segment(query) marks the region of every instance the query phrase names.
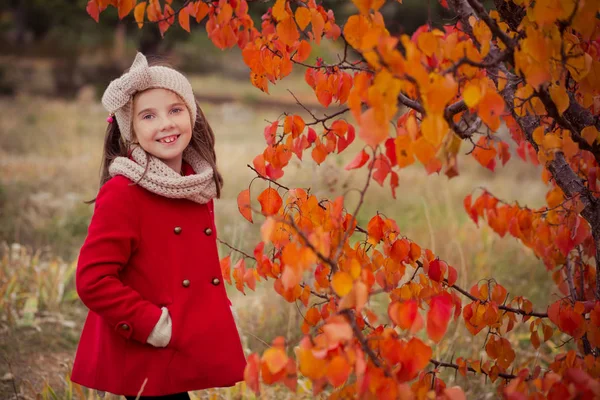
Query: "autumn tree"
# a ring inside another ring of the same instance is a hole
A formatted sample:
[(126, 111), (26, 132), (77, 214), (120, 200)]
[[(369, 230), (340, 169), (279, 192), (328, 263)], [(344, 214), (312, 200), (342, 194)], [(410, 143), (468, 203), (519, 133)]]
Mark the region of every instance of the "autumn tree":
[[(257, 27), (248, 16), (248, 0), (184, 1), (89, 0), (87, 11), (96, 21), (107, 6), (116, 6), (121, 19), (132, 12), (139, 26), (156, 22), (163, 34), (176, 23), (189, 32), (191, 20), (206, 21), (206, 32), (216, 47), (223, 49), (239, 46), (249, 70), (251, 83), (264, 92), (296, 68), (305, 69), (305, 79), (322, 107), (337, 106), (336, 111), (320, 117), (307, 110), (310, 120), (289, 113), (264, 128), (266, 147), (252, 162), (258, 178), (268, 181), (270, 187), (258, 194), (246, 188), (238, 197), (239, 212), (250, 222), (261, 215), (261, 241), (243, 256), (233, 268), (227, 255), (222, 261), (223, 275), (240, 290), (253, 289), (257, 280), (273, 281), (274, 290), (288, 301), (303, 303), (303, 337), (291, 357), (281, 336), (262, 354), (250, 354), (245, 375), (246, 383), (258, 393), (262, 384), (281, 382), (295, 391), (298, 373), (311, 380), (314, 394), (330, 389), (333, 398), (465, 398), (461, 387), (448, 387), (438, 372), (449, 367), (461, 374), (484, 374), (502, 396), (512, 399), (600, 398), (600, 207), (598, 177), (600, 154), (600, 29), (598, 0), (495, 0), (495, 8), (488, 12), (479, 0), (440, 0), (457, 17), (442, 29), (422, 25), (413, 35), (390, 36), (380, 10), (385, 0), (354, 0), (357, 11), (340, 27), (333, 12), (311, 0), (276, 0)], [(509, 295), (501, 283), (491, 278), (466, 289), (457, 285), (457, 270), (444, 261), (444, 254), (436, 254), (401, 234), (395, 221), (377, 213), (362, 227), (355, 220), (371, 181), (390, 187), (393, 197), (399, 183), (398, 171), (418, 161), (429, 174), (442, 173), (451, 178), (459, 174), (457, 156), (465, 152), (490, 170), (509, 161), (512, 146), (523, 160), (543, 167), (542, 179), (549, 187), (544, 208), (532, 209), (496, 197), (488, 191), (464, 199), (464, 209), (476, 224), (487, 223), (499, 236), (512, 235), (542, 260), (562, 297), (549, 305), (534, 305), (524, 296)], [(278, 182), (292, 158), (309, 154), (318, 163), (345, 150), (357, 137), (363, 148), (345, 168), (369, 170), (356, 208), (348, 211), (342, 198), (318, 198), (301, 188), (289, 188)], [(547, 367), (514, 363), (515, 351), (505, 336), (519, 323), (529, 326), (531, 347), (537, 348), (559, 331), (571, 339)], [(486, 335), (485, 358), (434, 360), (432, 346), (441, 341), (452, 319), (461, 321), (471, 335)], [(339, 62), (306, 64), (312, 46), (326, 40), (341, 42)], [(378, 292), (390, 296), (386, 322), (369, 308), (368, 298)], [(510, 131), (509, 143), (496, 134), (503, 125)]]

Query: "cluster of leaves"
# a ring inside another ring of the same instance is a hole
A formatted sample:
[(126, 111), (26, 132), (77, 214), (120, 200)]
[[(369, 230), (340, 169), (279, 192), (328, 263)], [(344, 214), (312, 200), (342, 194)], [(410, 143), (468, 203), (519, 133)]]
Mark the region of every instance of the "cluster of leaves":
[[(261, 280), (272, 280), (276, 292), (288, 301), (304, 304), (303, 340), (294, 347), (295, 359), (288, 357), (286, 340), (280, 336), (264, 354), (250, 354), (244, 378), (257, 393), (261, 384), (283, 383), (294, 391), (299, 374), (311, 380), (314, 394), (333, 387), (333, 398), (465, 398), (460, 387), (448, 387), (438, 373), (443, 367), (487, 376), (505, 398), (591, 398), (600, 396), (600, 208), (597, 173), (600, 159), (600, 43), (599, 1), (586, 0), (496, 0), (496, 10), (486, 11), (479, 0), (442, 0), (442, 4), (456, 12), (457, 24), (439, 29), (423, 26), (412, 35), (390, 36), (380, 10), (384, 0), (352, 0), (358, 11), (340, 28), (332, 12), (312, 0), (276, 0), (256, 28), (248, 16), (246, 0), (187, 1), (175, 12), (170, 2), (123, 0), (89, 0), (88, 11), (94, 18), (110, 4), (118, 8), (121, 17), (133, 11), (138, 24), (157, 22), (163, 34), (176, 19), (188, 31), (190, 15), (199, 22), (208, 16), (207, 33), (218, 48), (240, 47), (253, 84), (268, 94), (268, 85), (289, 75), (294, 67), (306, 68), (305, 79), (324, 108), (336, 105), (337, 111), (319, 118), (307, 109), (311, 122), (295, 114), (269, 124), (264, 131), (266, 149), (253, 160), (255, 173), (271, 185), (257, 196), (261, 209), (253, 209), (250, 187), (238, 195), (239, 212), (252, 223), (257, 214), (265, 217), (253, 255), (244, 254), (232, 269), (229, 255), (220, 263), (226, 280), (243, 292)], [(418, 161), (429, 174), (443, 172), (450, 178), (459, 174), (457, 157), (464, 142), (470, 147), (469, 154), (490, 171), (509, 162), (511, 145), (522, 159), (543, 167), (542, 179), (548, 184), (547, 205), (537, 210), (506, 203), (486, 191), (474, 200), (469, 194), (463, 205), (476, 224), (482, 220), (501, 236), (511, 234), (542, 259), (563, 297), (542, 311), (534, 311), (532, 303), (522, 296), (509, 297), (506, 289), (492, 278), (467, 290), (457, 286), (457, 271), (440, 257), (401, 234), (395, 221), (377, 213), (364, 228), (355, 222), (371, 180), (390, 187), (394, 197), (400, 170)], [(357, 137), (365, 145), (345, 169), (367, 168), (369, 174), (356, 209), (351, 213), (344, 208), (344, 198), (320, 199), (300, 188), (288, 188), (277, 182), (294, 155), (301, 161), (306, 149), (319, 165), (333, 154), (343, 152)], [(537, 349), (555, 334), (567, 335), (575, 346), (558, 354), (547, 368), (515, 363), (515, 350), (505, 335), (521, 323), (529, 323), (532, 348)], [(433, 346), (443, 339), (451, 320), (462, 320), (472, 336), (486, 331), (485, 359), (464, 357), (448, 362), (432, 359)], [(344, 54), (336, 64), (305, 64), (313, 45), (324, 39), (343, 42)], [(387, 316), (378, 316), (369, 306), (369, 297), (384, 292), (390, 300)], [(495, 134), (503, 123), (510, 130), (510, 142)]]

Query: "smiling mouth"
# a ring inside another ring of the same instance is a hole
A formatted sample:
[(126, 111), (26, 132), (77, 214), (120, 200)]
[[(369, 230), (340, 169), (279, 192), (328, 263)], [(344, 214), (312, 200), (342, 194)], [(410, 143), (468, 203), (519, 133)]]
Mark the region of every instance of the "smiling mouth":
[(157, 142), (164, 144), (169, 144), (173, 143), (178, 139), (180, 135), (170, 135), (172, 136), (165, 137), (157, 140)]

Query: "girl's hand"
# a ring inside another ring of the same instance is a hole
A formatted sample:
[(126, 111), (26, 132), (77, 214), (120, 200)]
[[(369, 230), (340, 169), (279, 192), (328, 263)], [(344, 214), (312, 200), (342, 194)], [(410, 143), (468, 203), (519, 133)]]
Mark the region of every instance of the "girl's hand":
[(172, 323), (168, 309), (165, 307), (161, 308), (162, 313), (160, 318), (147, 339), (147, 343), (148, 343), (155, 347), (166, 347), (169, 343), (171, 338), (172, 332)]

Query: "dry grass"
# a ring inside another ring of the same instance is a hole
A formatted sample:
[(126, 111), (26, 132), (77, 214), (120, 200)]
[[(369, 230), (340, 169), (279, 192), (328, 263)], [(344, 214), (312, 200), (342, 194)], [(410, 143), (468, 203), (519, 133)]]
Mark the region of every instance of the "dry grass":
[[(93, 206), (82, 205), (82, 201), (94, 197), (96, 193), (106, 113), (97, 101), (66, 101), (42, 98), (18, 97), (0, 99), (3, 112), (0, 118), (0, 241), (25, 243), (35, 249), (48, 248), (66, 260), (74, 260), (86, 232)], [(373, 182), (358, 218), (360, 225), (366, 226), (368, 220), (378, 211), (397, 221), (403, 234), (435, 252), (458, 269), (460, 286), (468, 288), (481, 279), (493, 277), (507, 288), (511, 295), (526, 295), (541, 309), (552, 296), (553, 285), (541, 262), (512, 238), (500, 238), (486, 226), (478, 227), (466, 216), (461, 203), (467, 194), (484, 187), (505, 200), (536, 207), (543, 203), (546, 189), (539, 179), (540, 170), (515, 159), (492, 174), (467, 157), (461, 160), (461, 176), (450, 180), (443, 176), (426, 176), (421, 165), (402, 170), (396, 201), (392, 199), (389, 188), (382, 188)], [(249, 90), (247, 85), (209, 77), (192, 78), (197, 91), (215, 93), (226, 89), (243, 97), (240, 102), (220, 104), (204, 104), (203, 109), (217, 136), (218, 163), (226, 181), (222, 199), (216, 203), (219, 238), (250, 253), (261, 223), (249, 224), (237, 212), (236, 196), (255, 175), (246, 165), (265, 148), (262, 132), (267, 120), (274, 121), (284, 110), (265, 109), (251, 102), (261, 94), (255, 89)], [(6, 303), (2, 303), (3, 325), (13, 322), (8, 330), (14, 340), (23, 339), (22, 332), (37, 339), (29, 352), (15, 352), (5, 341), (3, 349), (26, 381), (35, 382), (26, 392), (37, 391), (51, 397), (50, 390), (37, 380), (43, 370), (27, 368), (37, 354), (67, 354), (59, 366), (45, 368), (52, 388), (66, 398), (71, 395), (65, 377), (69, 369), (69, 354), (73, 354), (85, 311), (79, 302), (54, 303), (75, 325), (56, 330), (56, 323), (41, 322), (34, 328), (21, 326), (16, 322), (25, 315), (25, 303), (13, 302), (10, 309), (15, 316), (9, 318)], [(239, 315), (239, 325), (247, 351), (263, 351), (274, 337), (284, 334), (293, 343), (299, 339), (297, 328), (302, 318), (294, 304), (288, 304), (272, 291), (272, 282), (266, 282), (245, 296), (228, 288)], [(307, 151), (303, 165), (293, 160), (281, 182), (289, 186), (310, 187), (312, 193), (324, 197), (346, 194), (348, 210), (353, 210), (358, 199), (357, 192), (349, 189), (362, 187), (366, 176), (365, 171), (346, 172), (343, 167), (361, 147), (357, 141), (340, 156), (317, 167)], [(435, 350), (435, 358), (449, 360), (452, 356), (477, 357), (482, 353), (483, 333), (473, 339), (460, 324), (451, 326), (448, 336)], [(205, 391), (196, 396), (227, 398), (254, 398), (241, 384), (232, 389)], [(50, 349), (43, 342), (55, 332), (65, 338), (64, 329), (74, 341), (60, 342)], [(523, 350), (518, 357), (521, 362), (532, 357), (542, 362), (550, 350), (544, 346), (538, 354)], [(370, 307), (385, 317), (387, 302), (383, 295), (371, 300)], [(521, 329), (509, 337), (516, 348), (526, 349), (526, 333)], [(289, 394), (284, 388), (270, 388), (264, 398), (286, 398)], [(304, 98), (309, 94), (296, 80), (291, 80), (290, 86), (299, 97)], [(479, 380), (471, 380), (471, 395), (483, 393)], [(252, 194), (257, 194), (267, 184), (257, 181), (252, 184)], [(276, 96), (292, 98), (283, 87), (278, 87)], [(1, 394), (11, 393), (11, 385), (3, 381)], [(301, 388), (310, 391), (309, 382), (301, 381)], [(33, 277), (23, 270), (18, 273), (27, 279)], [(221, 246), (221, 256), (227, 255), (228, 248)], [(32, 317), (39, 322), (41, 310)], [(0, 368), (0, 376), (8, 371)], [(311, 396), (298, 394), (292, 398)]]

